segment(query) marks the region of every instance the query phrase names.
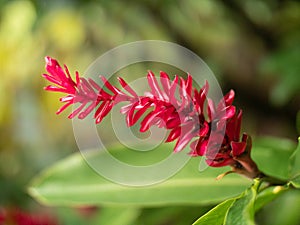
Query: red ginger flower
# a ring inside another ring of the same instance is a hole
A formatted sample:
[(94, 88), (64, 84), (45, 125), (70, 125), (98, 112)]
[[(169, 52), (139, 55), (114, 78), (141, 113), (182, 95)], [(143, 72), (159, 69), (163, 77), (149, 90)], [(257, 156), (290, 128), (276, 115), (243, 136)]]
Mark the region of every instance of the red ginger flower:
[[(235, 93), (232, 89), (217, 105), (210, 99), (206, 99), (209, 87), (207, 82), (199, 91), (192, 86), (192, 77), (189, 73), (186, 79), (177, 76), (171, 81), (167, 73), (160, 72), (160, 86), (157, 79), (153, 73), (149, 71), (147, 77), (150, 91), (140, 97), (122, 78), (118, 78), (119, 83), (123, 87), (124, 91), (121, 90), (109, 83), (105, 77), (99, 76), (103, 83), (103, 87), (99, 86), (96, 82), (89, 78), (87, 79), (79, 76), (77, 71), (75, 82), (71, 77), (68, 69), (65, 65), (63, 70), (56, 60), (46, 56), (46, 69), (49, 74), (42, 74), (45, 78), (57, 86), (49, 85), (44, 90), (66, 93), (68, 94), (59, 100), (65, 104), (56, 112), (59, 114), (69, 106), (76, 103), (81, 105), (68, 116), (69, 119), (76, 117), (83, 119), (95, 109), (94, 117), (96, 123), (100, 123), (105, 116), (109, 113), (113, 106), (121, 102), (129, 102), (129, 104), (121, 108), (121, 113), (126, 114), (126, 121), (128, 126), (131, 126), (141, 119), (140, 127), (140, 131), (144, 132), (154, 125), (170, 130), (166, 142), (176, 141), (174, 152), (182, 151), (190, 142), (191, 156), (205, 156), (207, 164), (213, 167), (230, 166), (236, 171), (245, 174), (250, 177), (256, 177), (258, 174), (256, 164), (250, 159), (251, 141), (245, 133), (240, 141), (240, 134), (242, 114), (241, 110), (236, 111), (236, 107), (232, 105)], [(176, 91), (179, 95), (179, 99), (175, 97)]]

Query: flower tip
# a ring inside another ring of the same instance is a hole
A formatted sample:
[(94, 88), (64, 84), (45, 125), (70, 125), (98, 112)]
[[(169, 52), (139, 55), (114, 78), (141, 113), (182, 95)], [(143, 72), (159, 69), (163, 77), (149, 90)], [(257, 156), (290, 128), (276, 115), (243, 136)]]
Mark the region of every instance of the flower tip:
[(46, 65), (46, 69), (48, 67), (52, 67), (59, 66), (59, 64), (56, 59), (53, 58), (49, 56), (47, 56), (45, 57)]
[(154, 71), (148, 70), (148, 74), (146, 75), (153, 77), (155, 76), (153, 72)]
[(49, 56), (45, 56), (46, 65), (52, 66), (55, 65), (59, 65), (58, 61), (55, 59)]
[(170, 79), (167, 73), (163, 71), (161, 71), (159, 72), (161, 77), (166, 79), (170, 80)]
[(229, 96), (232, 98), (236, 97), (235, 96), (235, 92), (232, 88), (229, 92)]
[(45, 58), (46, 64), (50, 64), (52, 60), (53, 59), (49, 56), (46, 56)]
[(208, 80), (205, 80), (205, 82), (204, 86), (207, 86), (208, 88), (209, 84)]
[(227, 106), (232, 104), (234, 100), (235, 94), (234, 90), (232, 88), (224, 97), (225, 103)]

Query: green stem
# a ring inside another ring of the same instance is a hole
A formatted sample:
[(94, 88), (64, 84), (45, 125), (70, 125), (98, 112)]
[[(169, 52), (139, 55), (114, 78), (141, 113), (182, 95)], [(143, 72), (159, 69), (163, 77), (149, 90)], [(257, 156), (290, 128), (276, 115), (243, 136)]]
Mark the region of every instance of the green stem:
[(266, 175), (262, 173), (261, 174), (261, 180), (264, 182), (268, 183), (270, 187), (271, 186), (284, 185), (288, 183), (288, 181), (286, 180), (281, 179)]

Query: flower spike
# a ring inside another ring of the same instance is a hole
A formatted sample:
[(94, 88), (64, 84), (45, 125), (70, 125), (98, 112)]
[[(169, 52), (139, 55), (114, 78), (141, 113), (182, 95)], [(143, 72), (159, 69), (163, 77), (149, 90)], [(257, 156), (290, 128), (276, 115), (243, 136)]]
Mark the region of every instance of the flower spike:
[[(94, 117), (96, 123), (100, 123), (116, 104), (123, 102), (128, 103), (121, 108), (121, 113), (126, 115), (126, 122), (128, 126), (132, 126), (140, 120), (140, 132), (146, 132), (150, 127), (155, 125), (169, 130), (169, 134), (165, 141), (166, 142), (176, 141), (174, 152), (182, 151), (188, 144), (191, 150), (190, 155), (194, 157), (199, 156), (205, 156), (207, 165), (214, 167), (231, 166), (233, 172), (240, 173), (252, 178), (261, 175), (250, 156), (251, 145), (250, 136), (244, 134), (242, 139), (240, 139), (242, 112), (232, 105), (235, 94), (233, 90), (229, 91), (217, 104), (211, 99), (207, 97), (209, 86), (207, 80), (199, 91), (193, 87), (193, 81), (192, 77), (189, 73), (185, 79), (176, 75), (172, 81), (167, 73), (162, 71), (160, 73), (160, 79), (157, 79), (153, 72), (149, 71), (147, 75), (147, 79), (150, 91), (140, 96), (121, 77), (117, 78), (124, 91), (111, 84), (104, 76), (99, 76), (107, 90), (105, 90), (93, 80), (80, 77), (78, 72), (76, 72), (76, 78), (73, 80), (67, 67), (62, 68), (56, 60), (50, 57), (46, 57), (46, 69), (48, 73), (41, 75), (53, 84), (46, 87), (44, 90), (64, 93), (66, 96), (59, 99), (65, 104), (56, 112), (59, 114), (70, 106), (79, 103), (79, 106), (67, 117), (71, 119), (76, 117), (83, 119), (95, 110)], [(223, 176), (232, 172), (226, 172)]]

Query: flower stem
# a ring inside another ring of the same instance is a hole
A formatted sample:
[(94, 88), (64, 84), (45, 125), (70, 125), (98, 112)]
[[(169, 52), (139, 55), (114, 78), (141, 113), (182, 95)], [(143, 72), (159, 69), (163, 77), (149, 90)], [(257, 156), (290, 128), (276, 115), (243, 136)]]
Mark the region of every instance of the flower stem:
[(286, 180), (281, 179), (266, 175), (262, 173), (261, 172), (262, 178), (261, 176), (261, 180), (268, 183), (270, 187), (271, 186), (284, 185), (288, 183), (288, 181)]

